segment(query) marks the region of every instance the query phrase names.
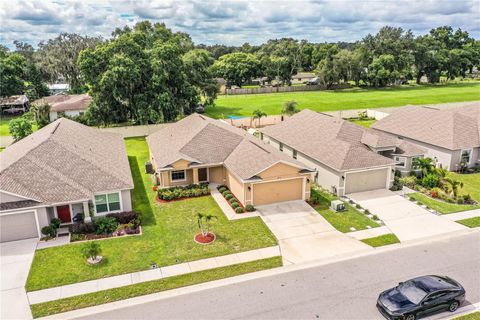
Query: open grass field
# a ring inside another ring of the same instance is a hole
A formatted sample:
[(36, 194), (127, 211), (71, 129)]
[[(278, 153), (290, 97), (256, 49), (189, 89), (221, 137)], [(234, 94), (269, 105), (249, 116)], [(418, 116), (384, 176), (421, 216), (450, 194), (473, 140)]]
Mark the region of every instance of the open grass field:
[(355, 88), (351, 89), (334, 91), (316, 91), (283, 93), (219, 96), (216, 101), (216, 106), (207, 108), (206, 113), (211, 116), (218, 118), (232, 116), (251, 116), (255, 109), (260, 109), (269, 115), (280, 114), (284, 103), (294, 99), (298, 104), (299, 109), (308, 108), (317, 111), (328, 111), (371, 108), (401, 106), (409, 104), (431, 104), (480, 100), (480, 83), (469, 82), (467, 83), (457, 83), (445, 85), (411, 85), (394, 88), (372, 89)]

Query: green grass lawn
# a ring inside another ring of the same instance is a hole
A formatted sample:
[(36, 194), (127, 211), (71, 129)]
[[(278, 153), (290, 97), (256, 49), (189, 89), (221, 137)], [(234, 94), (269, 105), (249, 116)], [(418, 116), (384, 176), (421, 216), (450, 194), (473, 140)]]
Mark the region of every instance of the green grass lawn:
[(452, 203), (448, 203), (443, 201), (437, 200), (430, 197), (421, 193), (412, 193), (414, 194), (409, 194), (409, 198), (410, 197), (435, 210), (443, 214), (447, 214), (451, 213), (464, 211), (476, 209), (480, 207), (479, 205), (461, 205)]
[[(19, 116), (11, 116), (1, 115), (0, 118), (0, 136), (10, 136), (9, 125), (10, 120), (14, 119), (15, 118)], [(38, 127), (35, 122), (35, 124), (32, 124), (32, 128), (34, 132), (38, 130)]]
[(448, 176), (455, 180), (461, 181), (464, 185), (463, 188), (459, 189), (459, 194), (470, 194), (473, 199), (480, 204), (480, 173), (470, 174), (461, 174), (450, 172)]
[(453, 320), (480, 320), (480, 311), (476, 311), (468, 314), (453, 318)]
[[(144, 164), (148, 159), (148, 148), (144, 138), (126, 139), (127, 150), (135, 186), (132, 196), (134, 210), (141, 213), (143, 235), (98, 241), (106, 261), (98, 266), (89, 266), (81, 254), (81, 249), (85, 244), (71, 244), (59, 247), (43, 249), (36, 251), (26, 286), (27, 291), (31, 291), (126, 273), (149, 269), (152, 263), (163, 266), (228, 254), (276, 245), (276, 239), (259, 217), (230, 221), (225, 216), (211, 196), (161, 204), (155, 203), (150, 176), (144, 173)], [(215, 242), (209, 245), (199, 245), (192, 240), (198, 229), (195, 216), (197, 212), (209, 213), (218, 217), (212, 228), (217, 237)]]
[(347, 203), (345, 203), (346, 210), (341, 212), (336, 212), (330, 209), (330, 202), (333, 200), (337, 200), (338, 198), (328, 193), (317, 190), (312, 190), (312, 192), (316, 192), (320, 193), (319, 203), (313, 207), (334, 227), (341, 232), (351, 232), (350, 228), (353, 227), (357, 230), (362, 230), (367, 229), (367, 225), (373, 228), (379, 226), (379, 224), (371, 219), (367, 216), (357, 210)]
[(369, 128), (378, 120), (373, 119), (363, 120), (356, 119), (352, 119), (348, 121), (350, 121), (358, 125)]
[(461, 220), (455, 221), (470, 228), (473, 228), (480, 227), (480, 217), (472, 217), (474, 218), (469, 218)]
[(387, 234), (371, 238), (369, 238), (361, 240), (363, 242), (373, 247), (378, 247), (392, 244), (399, 243), (400, 242), (396, 235), (392, 233), (393, 234)]
[(240, 95), (220, 95), (216, 101), (216, 106), (207, 108), (206, 113), (211, 116), (218, 117), (234, 115), (239, 116), (251, 116), (254, 110), (260, 108), (269, 115), (280, 114), (284, 103), (294, 99), (298, 104), (299, 109), (308, 108), (317, 111), (328, 111), (399, 106), (410, 104), (428, 104), (480, 100), (480, 84), (469, 82), (465, 83), (442, 85), (411, 85), (394, 88), (374, 89), (365, 89), (357, 88), (334, 91), (319, 91)]
[(32, 313), (35, 318), (68, 311), (97, 305), (154, 293), (205, 282), (248, 273), (282, 266), (282, 257), (274, 257), (265, 259), (203, 271), (146, 282), (97, 292), (33, 305), (31, 307)]

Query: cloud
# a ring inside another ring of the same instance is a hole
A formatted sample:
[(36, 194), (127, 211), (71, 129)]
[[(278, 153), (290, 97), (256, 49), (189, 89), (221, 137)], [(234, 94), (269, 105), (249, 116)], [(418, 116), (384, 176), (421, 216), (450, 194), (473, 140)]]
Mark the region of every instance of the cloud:
[(388, 25), (410, 29), (417, 35), (426, 33), (432, 28), (443, 25), (452, 25), (453, 29), (460, 28), (469, 31), (474, 38), (480, 38), (480, 0), (386, 0), (382, 1), (330, 0), (263, 0), (230, 0), (226, 1), (204, 0), (22, 0), (15, 1), (0, 1), (0, 20), (2, 24), (1, 44), (13, 48), (13, 40), (20, 40), (35, 45), (56, 36), (61, 32), (74, 32), (82, 34), (108, 37), (115, 28), (134, 24), (139, 21), (147, 19), (153, 22), (163, 22), (175, 31), (187, 32), (196, 43), (238, 45), (247, 42), (251, 44), (260, 44), (272, 38), (291, 37), (317, 42), (346, 41), (356, 41), (371, 33), (376, 33), (381, 26)]

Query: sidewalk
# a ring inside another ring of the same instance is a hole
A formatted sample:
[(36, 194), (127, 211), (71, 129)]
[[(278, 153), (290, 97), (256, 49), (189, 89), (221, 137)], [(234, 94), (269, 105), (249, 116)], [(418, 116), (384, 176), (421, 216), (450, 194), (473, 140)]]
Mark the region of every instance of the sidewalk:
[(260, 215), (257, 211), (251, 212), (247, 212), (239, 214), (235, 213), (234, 211), (227, 201), (223, 196), (217, 189), (218, 185), (219, 184), (211, 183), (209, 185), (211, 191), (211, 195), (221, 209), (229, 220), (235, 220), (260, 216)]
[(347, 233), (345, 234), (349, 236), (356, 239), (357, 240), (361, 240), (376, 237), (387, 234), (389, 234), (393, 233), (388, 227), (384, 226), (368, 229), (352, 232)]
[(27, 294), (30, 304), (35, 304), (99, 291), (155, 280), (221, 267), (242, 263), (273, 257), (280, 256), (280, 250), (278, 246), (274, 246), (265, 248), (216, 257), (168, 266), (150, 270), (142, 271), (78, 283), (36, 291), (28, 292)]
[(471, 218), (476, 217), (480, 217), (480, 209), (475, 209), (473, 210), (465, 211), (447, 214), (441, 216), (451, 221), (456, 221)]

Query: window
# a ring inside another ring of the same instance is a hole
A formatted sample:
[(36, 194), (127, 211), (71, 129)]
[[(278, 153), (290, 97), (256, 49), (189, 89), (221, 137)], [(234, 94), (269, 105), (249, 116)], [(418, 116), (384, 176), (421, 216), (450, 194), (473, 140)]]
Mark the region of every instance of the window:
[(297, 159), (297, 151), (295, 150), (293, 150), (293, 154), (292, 155), (294, 159)]
[(96, 212), (99, 213), (115, 211), (119, 211), (121, 210), (120, 203), (120, 198), (119, 193), (113, 193), (109, 194), (95, 195), (95, 202)]
[(470, 149), (466, 150), (462, 150), (461, 155), (461, 163), (468, 164), (470, 163), (471, 156), (472, 150)]
[(279, 143), (279, 150), (282, 151), (283, 151), (283, 144), (281, 143)]
[(185, 170), (181, 170), (177, 171), (171, 171), (171, 181), (185, 181), (186, 179)]
[(406, 161), (405, 157), (403, 157), (395, 156), (395, 157), (394, 161), (395, 160), (397, 168), (398, 167), (405, 167), (406, 165)]

